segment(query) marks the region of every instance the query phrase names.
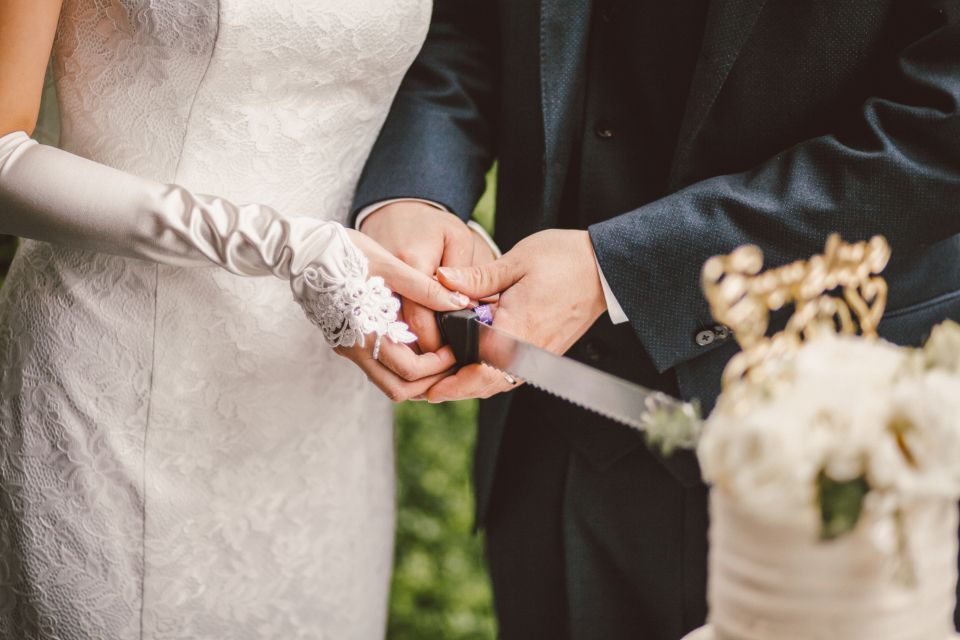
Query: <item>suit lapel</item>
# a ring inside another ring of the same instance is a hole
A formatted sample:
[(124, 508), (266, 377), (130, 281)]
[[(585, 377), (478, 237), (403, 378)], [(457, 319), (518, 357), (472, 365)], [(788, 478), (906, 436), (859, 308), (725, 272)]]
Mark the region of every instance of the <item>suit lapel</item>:
[(548, 218), (556, 213), (567, 174), (571, 144), (573, 121), (577, 101), (582, 94), (585, 80), (585, 65), (592, 7), (592, 0), (541, 0), (540, 23), (541, 95), (545, 146), (544, 167), (545, 178), (544, 213)]
[(711, 0), (708, 12), (702, 49), (691, 85), (690, 95), (681, 128), (671, 173), (671, 190), (677, 189), (682, 178), (680, 169), (687, 163), (693, 142), (703, 126), (742, 48), (751, 34), (766, 0)]

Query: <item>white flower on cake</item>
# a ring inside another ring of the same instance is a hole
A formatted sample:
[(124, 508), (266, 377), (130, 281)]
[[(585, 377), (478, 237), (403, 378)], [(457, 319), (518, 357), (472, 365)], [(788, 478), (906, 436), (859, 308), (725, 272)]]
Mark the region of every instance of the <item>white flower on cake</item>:
[(937, 369), (960, 374), (960, 331), (955, 323), (948, 322), (934, 327), (923, 351), (923, 361), (928, 368)]
[(872, 537), (882, 547), (890, 546), (892, 522), (898, 510), (917, 499), (959, 497), (960, 489), (960, 324), (946, 323), (938, 327), (924, 350), (903, 349), (882, 341), (824, 332), (784, 359), (764, 385), (723, 397), (706, 423), (697, 451), (705, 479), (764, 517), (786, 521), (822, 522), (821, 536), (831, 538), (848, 530), (841, 524), (837, 530), (829, 530), (830, 496), (824, 487), (845, 489), (859, 483), (858, 498), (841, 504), (850, 529), (857, 524), (861, 507), (878, 515)]
[(891, 426), (900, 429), (905, 451), (909, 451), (910, 459), (905, 464), (887, 469), (878, 464), (871, 469), (871, 486), (881, 491), (890, 490), (906, 497), (913, 495), (920, 497), (931, 496), (950, 498), (960, 495), (960, 394), (960, 376), (950, 371), (931, 369), (901, 380), (891, 393)]

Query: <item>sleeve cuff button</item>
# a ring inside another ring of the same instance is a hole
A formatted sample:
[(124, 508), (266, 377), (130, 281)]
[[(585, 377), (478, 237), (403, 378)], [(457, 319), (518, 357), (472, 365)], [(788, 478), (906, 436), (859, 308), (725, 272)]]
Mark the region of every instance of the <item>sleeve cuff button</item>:
[(695, 338), (696, 344), (702, 347), (708, 346), (715, 342), (717, 336), (713, 330), (705, 329), (698, 332)]

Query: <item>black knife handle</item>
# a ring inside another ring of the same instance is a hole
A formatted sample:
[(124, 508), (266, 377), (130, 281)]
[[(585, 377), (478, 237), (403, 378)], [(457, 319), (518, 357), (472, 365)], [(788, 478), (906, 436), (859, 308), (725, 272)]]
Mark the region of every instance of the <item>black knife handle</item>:
[(459, 366), (479, 362), (479, 332), (477, 326), (478, 315), (474, 310), (466, 309), (452, 312), (436, 312), (437, 320), (443, 341), (451, 347)]

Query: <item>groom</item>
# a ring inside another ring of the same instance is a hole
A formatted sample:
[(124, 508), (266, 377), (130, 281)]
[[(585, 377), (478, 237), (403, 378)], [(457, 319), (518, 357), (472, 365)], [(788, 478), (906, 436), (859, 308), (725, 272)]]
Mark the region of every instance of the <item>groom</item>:
[[(758, 244), (773, 265), (817, 253), (833, 230), (852, 241), (883, 233), (892, 244), (890, 313), (880, 332), (899, 343), (919, 343), (931, 325), (960, 310), (960, 151), (960, 0), (436, 0), (431, 34), (399, 93), (361, 181), (355, 202), (360, 227), (425, 272), (441, 267), (440, 280), (476, 298), (501, 292), (497, 325), (534, 342), (634, 381), (712, 405), (721, 371), (737, 347), (726, 329), (713, 323), (699, 285), (702, 262), (745, 243)], [(663, 458), (645, 446), (640, 435), (530, 388), (523, 387), (483, 402), (476, 458), (477, 521), (485, 530), (501, 634), (505, 639), (578, 638), (675, 640), (705, 620), (707, 497), (691, 454)], [(499, 162), (496, 242), (509, 253), (482, 267), (468, 267), (493, 257), (456, 217), (467, 220), (484, 188), (484, 176), (495, 157)], [(432, 401), (489, 396), (512, 389), (509, 379), (472, 365), (438, 382), (425, 396)], [(428, 352), (440, 346), (426, 310), (406, 306), (405, 313)]]

